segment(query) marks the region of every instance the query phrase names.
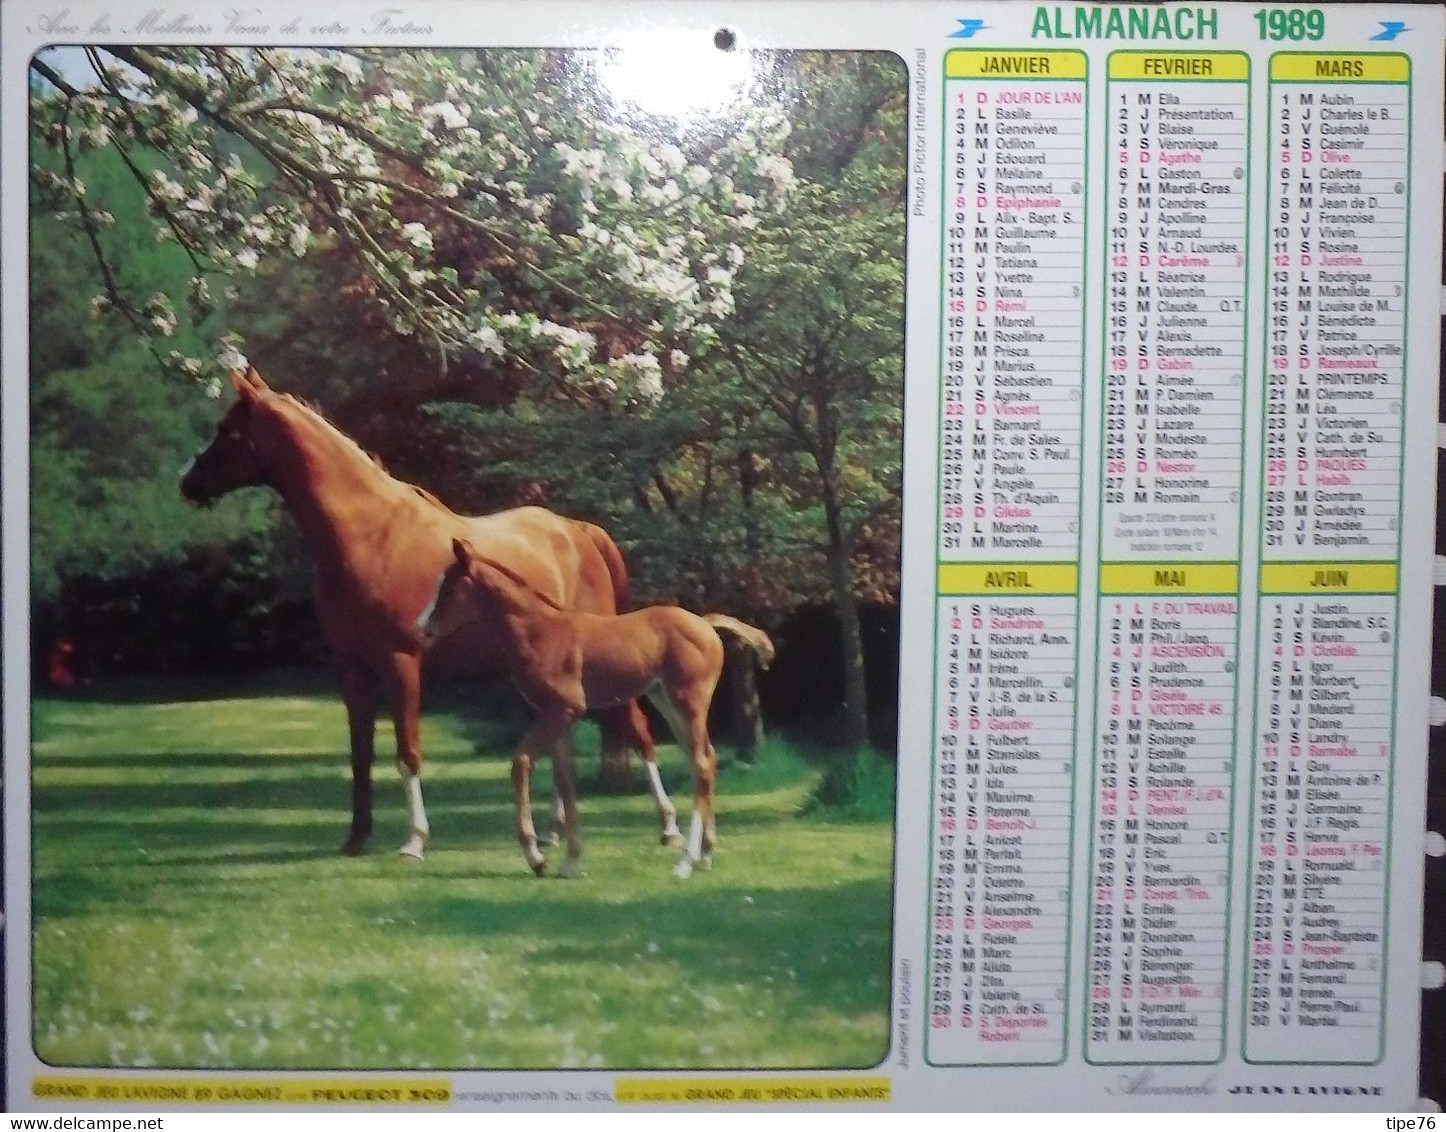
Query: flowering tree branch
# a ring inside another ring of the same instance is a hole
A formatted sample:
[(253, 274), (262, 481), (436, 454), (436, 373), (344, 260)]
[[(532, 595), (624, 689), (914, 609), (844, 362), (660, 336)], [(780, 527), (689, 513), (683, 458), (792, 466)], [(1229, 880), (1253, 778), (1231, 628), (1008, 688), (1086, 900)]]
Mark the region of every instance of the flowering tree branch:
[[(82, 148), (111, 144), (143, 188), (159, 234), (183, 246), (204, 289), (204, 276), (276, 269), (316, 246), (342, 251), (371, 289), (395, 334), (415, 340), (444, 371), (450, 358), (484, 356), (579, 400), (654, 401), (715, 338), (733, 310), (732, 286), (760, 209), (786, 207), (793, 171), (779, 151), (788, 127), (779, 111), (752, 109), (691, 139), (688, 152), (614, 121), (596, 99), (555, 93), (545, 80), (547, 53), (497, 52), (475, 60), (430, 52), (307, 51), (117, 46), (87, 49), (97, 82), (83, 90), (38, 55), (31, 68), (60, 94), (38, 93), (31, 101), (37, 135), (63, 150), (75, 133), (68, 116), (80, 114)], [(129, 318), (142, 308), (123, 301), (113, 273), (101, 271), (109, 301)], [(159, 152), (162, 167), (146, 174), (136, 148)], [(135, 329), (165, 334), (164, 319), (132, 318)], [(73, 196), (80, 184), (72, 155), (61, 178)]]

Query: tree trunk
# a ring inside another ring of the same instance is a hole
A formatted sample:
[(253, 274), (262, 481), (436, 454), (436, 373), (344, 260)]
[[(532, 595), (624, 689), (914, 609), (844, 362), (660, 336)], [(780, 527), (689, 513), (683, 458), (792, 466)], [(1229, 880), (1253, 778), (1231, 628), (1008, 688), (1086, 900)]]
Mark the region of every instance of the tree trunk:
[(845, 741), (851, 749), (867, 745), (869, 738), (867, 696), (861, 626), (857, 603), (850, 583), (848, 552), (838, 505), (830, 486), (825, 484), (824, 498), (829, 540), (828, 553), (834, 603), (839, 619), (842, 637), (844, 684)]
[(738, 757), (745, 762), (753, 762), (764, 737), (756, 676), (756, 661), (753, 651), (731, 635), (723, 635), (726, 654), (725, 672), (729, 683), (730, 717), (730, 731), (737, 748)]

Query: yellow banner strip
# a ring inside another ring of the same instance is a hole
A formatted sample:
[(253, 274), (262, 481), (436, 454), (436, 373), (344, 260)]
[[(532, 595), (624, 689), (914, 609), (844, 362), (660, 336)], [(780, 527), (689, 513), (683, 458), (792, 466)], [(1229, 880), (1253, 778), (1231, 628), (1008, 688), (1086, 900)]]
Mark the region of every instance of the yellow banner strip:
[(1246, 81), (1249, 77), (1250, 65), (1248, 55), (1232, 52), (1115, 52), (1109, 58), (1109, 78), (1116, 80), (1178, 81), (1183, 80), (1210, 81)]
[(620, 1104), (819, 1104), (885, 1103), (891, 1099), (891, 1079), (886, 1077), (835, 1076), (821, 1077), (791, 1077), (620, 1078), (615, 1083), (615, 1101)]
[(1395, 53), (1361, 53), (1355, 54), (1333, 53), (1284, 53), (1272, 56), (1270, 63), (1270, 78), (1275, 81), (1298, 82), (1407, 82), (1410, 78), (1410, 60), (1406, 55)]
[(250, 1104), (333, 1105), (446, 1105), (452, 1101), (450, 1079), (366, 1078), (175, 1078), (147, 1076), (130, 1077), (83, 1077), (61, 1076), (34, 1078), (30, 1094), (38, 1100), (154, 1105), (173, 1104), (229, 1106)]
[(987, 564), (941, 563), (938, 567), (937, 583), (939, 594), (979, 594), (1048, 595), (1075, 594), (1078, 586), (1078, 567), (1072, 563), (1031, 563)]
[(1084, 53), (1074, 50), (1048, 49), (1028, 50), (956, 49), (948, 52), (945, 61), (945, 77), (953, 79), (1085, 79), (1087, 72), (1087, 62)]
[(1233, 594), (1238, 590), (1239, 565), (1232, 563), (1105, 563), (1100, 566), (1099, 590), (1105, 594), (1134, 594), (1171, 593), (1188, 595)]
[(1398, 567), (1394, 562), (1317, 562), (1313, 563), (1266, 563), (1261, 566), (1261, 593), (1301, 594), (1337, 592), (1342, 593), (1395, 593), (1398, 587)]

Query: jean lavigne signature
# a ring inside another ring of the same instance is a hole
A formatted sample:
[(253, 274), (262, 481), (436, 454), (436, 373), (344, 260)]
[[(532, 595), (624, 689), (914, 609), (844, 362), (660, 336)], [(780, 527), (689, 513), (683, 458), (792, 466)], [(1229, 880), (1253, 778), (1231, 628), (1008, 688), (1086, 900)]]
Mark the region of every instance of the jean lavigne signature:
[(1122, 1075), (1114, 1086), (1107, 1086), (1105, 1091), (1111, 1095), (1170, 1096), (1203, 1096), (1216, 1094), (1217, 1087), (1213, 1076), (1197, 1083), (1165, 1083), (1156, 1081), (1153, 1069), (1147, 1068), (1137, 1073)]

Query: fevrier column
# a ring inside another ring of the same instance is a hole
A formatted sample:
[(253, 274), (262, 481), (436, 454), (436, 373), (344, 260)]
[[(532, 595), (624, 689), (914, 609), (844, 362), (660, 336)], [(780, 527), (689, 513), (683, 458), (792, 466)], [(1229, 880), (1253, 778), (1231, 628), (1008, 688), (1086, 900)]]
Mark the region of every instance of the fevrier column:
[(1110, 55), (1107, 89), (1107, 290), (1098, 620), (1094, 654), (1096, 707), (1089, 944), (1089, 1007), (1084, 1054), (1089, 1061), (1115, 1063), (1212, 1062), (1224, 1053), (1224, 1036), (1237, 650), (1246, 314), (1250, 78), (1248, 57), (1228, 52), (1171, 53), (1123, 51)]

